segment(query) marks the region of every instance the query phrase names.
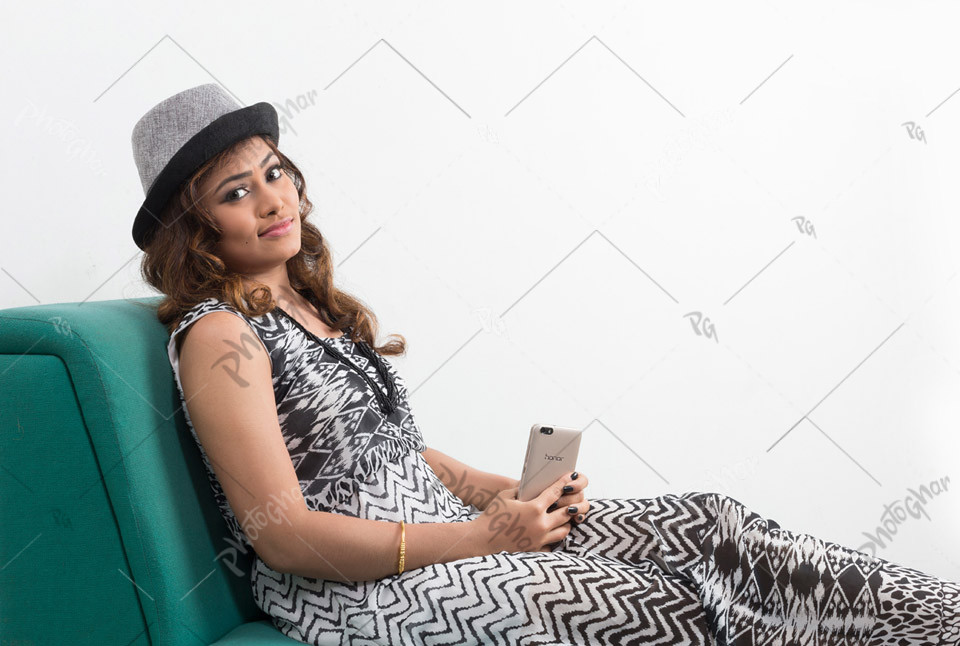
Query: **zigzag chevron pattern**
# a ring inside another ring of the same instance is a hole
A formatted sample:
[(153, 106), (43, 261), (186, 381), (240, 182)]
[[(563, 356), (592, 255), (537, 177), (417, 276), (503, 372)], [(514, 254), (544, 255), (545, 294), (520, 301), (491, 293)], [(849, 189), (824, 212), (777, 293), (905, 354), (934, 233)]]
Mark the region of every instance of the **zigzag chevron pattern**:
[[(256, 557), (251, 578), (253, 598), (283, 634), (310, 645), (470, 645), (549, 646), (572, 645), (714, 645), (791, 646), (960, 644), (960, 586), (812, 536), (785, 531), (727, 495), (691, 492), (654, 498), (594, 499), (586, 519), (550, 552), (499, 553), (432, 565), (373, 581), (342, 583), (275, 572)], [(446, 488), (420, 453), (427, 448), (410, 409), (403, 380), (385, 359), (401, 393), (401, 407), (384, 419), (369, 384), (281, 316), (246, 317), (223, 302), (210, 298), (194, 308), (171, 336), (168, 353), (180, 386), (174, 337), (200, 316), (213, 311), (231, 311), (247, 321), (270, 353), (281, 429), (309, 509), (396, 522), (466, 522), (481, 514), (477, 507), (465, 505)], [(238, 541), (246, 540), (200, 447), (223, 518)], [(378, 373), (345, 336), (332, 341), (375, 381)]]
[[(391, 644), (738, 644), (801, 645), (958, 644), (960, 587), (832, 543), (782, 530), (774, 521), (762, 519), (732, 498), (710, 493), (689, 493), (648, 499), (592, 499), (589, 520), (576, 527), (553, 552), (501, 553), (428, 566), (357, 586), (327, 582), (309, 592), (311, 584), (302, 580), (269, 581), (265, 610), (283, 620), (275, 624), (289, 636), (307, 643)], [(392, 520), (398, 513), (414, 520), (430, 507), (424, 499), (444, 500), (450, 522), (468, 520), (480, 512), (457, 513), (457, 508), (420, 455), (411, 453), (398, 463), (385, 466), (383, 486), (370, 488), (361, 498), (370, 517)], [(411, 482), (435, 483), (428, 487), (411, 486)]]

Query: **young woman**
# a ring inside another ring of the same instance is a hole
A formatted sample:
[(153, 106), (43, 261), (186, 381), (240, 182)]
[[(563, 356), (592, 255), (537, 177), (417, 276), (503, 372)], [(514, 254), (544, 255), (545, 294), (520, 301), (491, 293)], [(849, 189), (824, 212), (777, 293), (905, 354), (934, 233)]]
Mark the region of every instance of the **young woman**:
[(330, 248), (308, 216), (312, 209), (301, 172), (279, 149), (276, 111), (267, 102), (241, 108), (214, 83), (185, 90), (152, 108), (134, 128), (134, 152), (146, 196), (133, 227), (134, 240), (144, 252), (144, 278), (166, 296), (157, 315), (170, 328), (169, 355), (189, 428), (196, 441), (223, 517), (235, 539), (255, 550), (251, 582), (254, 599), (284, 634), (307, 644), (960, 644), (960, 586), (813, 536), (788, 531), (721, 494), (696, 492), (648, 498), (586, 500), (587, 476), (570, 472), (531, 502), (516, 500), (517, 480), (478, 470), (427, 446), (412, 413), (404, 381), (386, 357), (404, 353), (403, 338), (378, 347), (376, 318), (362, 302), (335, 287)]

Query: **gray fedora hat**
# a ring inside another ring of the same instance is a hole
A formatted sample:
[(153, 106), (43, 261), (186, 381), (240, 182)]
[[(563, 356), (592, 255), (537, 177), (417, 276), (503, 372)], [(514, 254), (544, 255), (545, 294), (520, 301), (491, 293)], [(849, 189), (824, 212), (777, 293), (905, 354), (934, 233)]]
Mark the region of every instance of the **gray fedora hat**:
[(275, 144), (279, 144), (279, 127), (277, 110), (269, 102), (261, 102), (243, 107), (217, 84), (209, 83), (184, 90), (160, 102), (143, 115), (133, 128), (132, 139), (133, 155), (146, 196), (134, 220), (132, 232), (134, 241), (141, 250), (145, 249), (157, 227), (161, 225), (161, 215), (169, 200), (185, 180), (205, 162), (237, 141), (258, 134), (268, 135)]

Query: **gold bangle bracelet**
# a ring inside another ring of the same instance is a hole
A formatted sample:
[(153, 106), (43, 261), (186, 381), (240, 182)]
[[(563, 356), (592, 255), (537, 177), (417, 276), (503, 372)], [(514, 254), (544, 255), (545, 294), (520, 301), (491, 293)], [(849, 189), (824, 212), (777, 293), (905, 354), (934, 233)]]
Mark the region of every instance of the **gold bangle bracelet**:
[(400, 521), (401, 529), (401, 536), (399, 552), (398, 563), (398, 574), (402, 574), (404, 569), (405, 559), (405, 525), (403, 520)]

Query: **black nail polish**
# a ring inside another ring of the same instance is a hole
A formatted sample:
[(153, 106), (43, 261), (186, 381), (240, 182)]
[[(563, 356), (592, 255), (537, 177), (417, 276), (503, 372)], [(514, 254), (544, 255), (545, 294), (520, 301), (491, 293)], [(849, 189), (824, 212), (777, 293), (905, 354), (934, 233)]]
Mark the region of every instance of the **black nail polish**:
[(579, 514), (577, 518), (578, 522), (583, 520), (583, 514)]
[(571, 506), (567, 508), (567, 513), (572, 515), (573, 514), (577, 513), (578, 510), (576, 506)]
[(557, 508), (557, 502), (552, 503), (547, 509), (548, 512), (550, 512)]
[(565, 485), (563, 488), (563, 493), (571, 493), (574, 489), (572, 485)]
[(571, 479), (577, 479), (579, 474), (576, 471), (571, 474)]

